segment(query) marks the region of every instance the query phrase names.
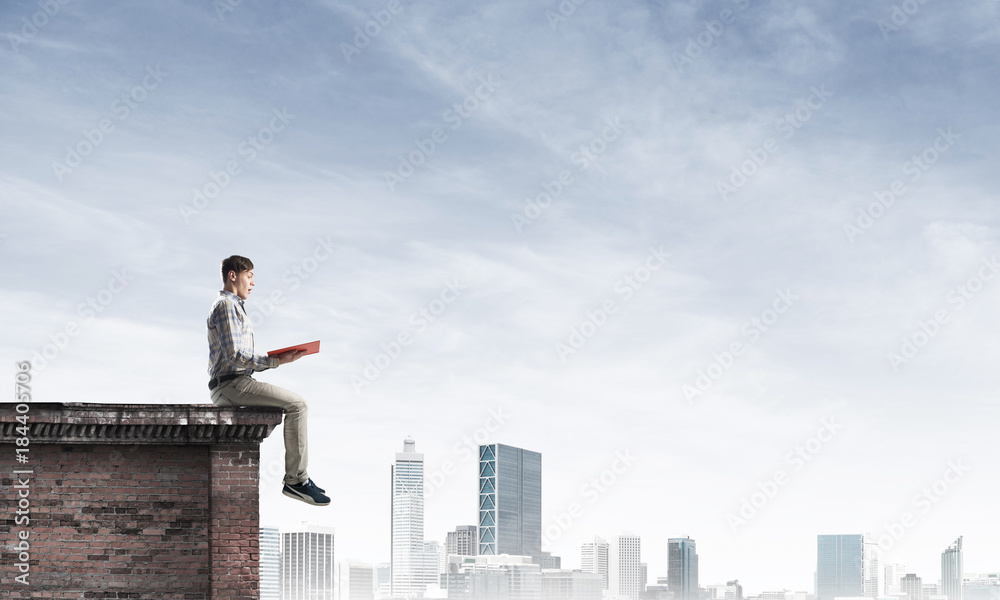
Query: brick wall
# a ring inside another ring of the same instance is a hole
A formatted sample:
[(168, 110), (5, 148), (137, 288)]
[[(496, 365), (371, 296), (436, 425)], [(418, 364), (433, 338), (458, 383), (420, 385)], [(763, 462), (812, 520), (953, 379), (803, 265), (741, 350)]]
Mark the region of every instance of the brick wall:
[[(31, 403), (28, 464), (15, 462), (18, 432), (13, 404), (0, 404), (0, 494), (4, 510), (0, 517), (0, 598), (42, 598), (69, 599), (97, 598), (198, 599), (258, 598), (259, 444), (282, 418), (275, 409), (220, 409), (210, 405), (115, 405)], [(27, 586), (16, 581), (22, 535), (28, 535)], [(15, 474), (15, 470), (31, 470), (31, 474)]]

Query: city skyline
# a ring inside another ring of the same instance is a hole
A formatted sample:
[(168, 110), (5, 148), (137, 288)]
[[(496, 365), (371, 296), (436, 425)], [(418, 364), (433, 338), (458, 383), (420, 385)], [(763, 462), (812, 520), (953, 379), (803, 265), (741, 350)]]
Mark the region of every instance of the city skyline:
[[(931, 595), (949, 599), (947, 578), (956, 578), (958, 594), (970, 586), (979, 586), (971, 597), (977, 600), (994, 600), (1000, 585), (1000, 572), (984, 573), (966, 572), (961, 564), (962, 535), (942, 553), (941, 577), (937, 582), (908, 571), (905, 565), (897, 563), (884, 565), (884, 579), (879, 562), (866, 555), (866, 536), (855, 534), (817, 535), (817, 585), (836, 592), (831, 598), (897, 598), (900, 593), (909, 596), (909, 600), (926, 600)], [(618, 574), (611, 573), (616, 592), (609, 586), (603, 589), (622, 598), (640, 598), (638, 589), (651, 585), (646, 576), (633, 581), (633, 573), (647, 574), (646, 563), (641, 561), (641, 537), (632, 533), (612, 537), (610, 542), (599, 537), (581, 545), (582, 569), (562, 569), (562, 573), (572, 571), (599, 575), (617, 570)], [(800, 595), (808, 594), (812, 600), (819, 600), (820, 589), (813, 590), (769, 589), (746, 595), (738, 579), (724, 583), (709, 583), (697, 586), (702, 592), (719, 593), (718, 600), (742, 600), (744, 596), (766, 600), (806, 600)], [(371, 591), (375, 572), (384, 564), (362, 562), (352, 558), (335, 558), (335, 585), (338, 589), (359, 587), (343, 575), (342, 566), (360, 570), (365, 582), (359, 589)], [(301, 526), (280, 534), (287, 540), (326, 531), (332, 543), (333, 529), (304, 521)], [(672, 553), (675, 545), (679, 562), (684, 562), (683, 554), (694, 554), (694, 540), (688, 537), (672, 539)], [(263, 554), (265, 536), (277, 535), (277, 529), (261, 524), (261, 550)], [(874, 578), (870, 569), (879, 569), (876, 578), (885, 586), (875, 593), (867, 582)], [(674, 593), (684, 594), (686, 587), (683, 581), (674, 583)], [(475, 561), (474, 555), (447, 554), (455, 558)], [(656, 584), (668, 584), (669, 576), (658, 576)], [(836, 581), (820, 573), (825, 569), (837, 575)], [(858, 589), (863, 589), (864, 596), (847, 595)], [(512, 556), (512, 558), (528, 560), (531, 565), (530, 556)], [(445, 563), (438, 564), (441, 574)], [(466, 526), (459, 526), (458, 531), (464, 530)], [(689, 568), (682, 564), (681, 570)]]
[[(496, 545), (499, 473), (504, 472), (510, 487), (507, 504), (522, 506), (525, 491), (534, 498), (528, 505), (542, 500), (541, 471), (542, 456), (538, 453), (500, 443), (479, 446), (475, 497), (481, 526), (456, 525), (439, 540), (424, 540), (421, 529), (421, 551), (413, 577), (421, 580), (420, 589), (434, 578), (422, 574), (425, 562), (433, 558), (426, 555), (426, 545), (434, 545), (448, 557), (446, 549), (450, 543), (482, 548)], [(815, 594), (815, 600), (832, 600), (839, 597), (862, 597), (875, 598), (888, 595), (902, 586), (901, 577), (915, 574), (902, 563), (887, 562), (876, 537), (870, 534), (817, 534), (814, 587), (794, 590), (784, 586), (750, 591), (745, 595), (754, 596), (780, 589)], [(614, 584), (624, 596), (629, 596), (633, 585), (648, 586), (651, 580), (674, 581), (674, 588), (683, 590), (693, 586), (682, 600), (696, 598), (690, 595), (698, 589), (722, 584), (701, 582), (696, 540), (688, 536), (668, 539), (667, 563), (662, 574), (650, 570), (641, 553), (641, 534), (623, 533), (603, 538), (599, 534), (579, 545), (579, 564), (567, 566), (563, 557), (565, 569), (601, 574), (602, 563), (607, 575), (607, 590)], [(404, 451), (397, 454), (392, 470), (394, 504), (400, 491), (405, 487), (408, 507), (418, 498), (418, 513), (424, 515), (423, 491), (435, 484), (424, 481), (424, 455), (416, 452), (416, 441), (409, 435), (404, 441)], [(953, 577), (964, 572), (963, 536), (959, 536), (940, 556), (941, 573), (938, 584), (943, 595), (945, 591), (946, 568)], [(523, 516), (511, 513), (506, 519), (512, 524), (522, 523)], [(409, 530), (423, 523), (407, 519), (403, 519)], [(505, 469), (499, 467), (501, 448), (507, 465)], [(508, 534), (509, 544), (524, 534)], [(484, 542), (483, 533), (492, 530), (492, 537)], [(918, 578), (924, 582), (932, 581), (924, 574)], [(539, 564), (540, 557), (532, 557), (532, 563)], [(494, 554), (525, 555), (490, 551)], [(397, 480), (397, 468), (404, 478)], [(646, 579), (638, 578), (640, 568)], [(378, 564), (377, 559), (370, 559), (372, 565)]]
[(372, 0), (88, 2), (9, 0), (0, 4), (0, 305), (0, 364), (31, 360), (33, 401), (208, 405), (206, 317), (221, 286), (220, 262), (235, 253), (255, 262), (255, 287), (246, 302), (258, 353), (320, 339), (321, 351), (254, 377), (298, 393), (309, 403), (309, 476), (331, 496), (327, 508), (306, 506), (280, 494), (284, 465), (280, 429), (261, 444), (261, 518), (282, 528), (305, 519), (328, 520), (357, 559), (384, 562), (391, 531), (388, 465), (401, 440), (412, 434), (425, 457), (425, 537), (441, 542), (456, 525), (477, 525), (478, 447), (499, 442), (543, 454), (542, 548), (578, 567), (580, 543), (629, 531), (639, 534), (650, 579), (666, 574), (670, 537), (697, 539), (700, 580), (739, 581), (747, 591), (812, 588), (817, 535), (870, 532), (888, 563), (903, 563), (926, 580), (939, 578), (942, 552), (962, 534), (965, 570), (989, 573), (1000, 561), (995, 438), (1000, 279), (1000, 212), (995, 201), (1000, 92), (995, 82), (1000, 2), (670, 0), (461, 2)]

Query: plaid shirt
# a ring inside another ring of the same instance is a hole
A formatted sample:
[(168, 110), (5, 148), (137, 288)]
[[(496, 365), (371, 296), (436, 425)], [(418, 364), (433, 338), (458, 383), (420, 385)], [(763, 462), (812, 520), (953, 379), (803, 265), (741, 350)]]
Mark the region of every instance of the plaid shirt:
[(220, 291), (220, 295), (213, 304), (211, 312), (207, 321), (209, 349), (209, 366), (208, 371), (210, 379), (229, 374), (249, 374), (278, 366), (279, 358), (255, 354), (253, 328), (250, 318), (246, 314), (243, 300), (231, 292)]

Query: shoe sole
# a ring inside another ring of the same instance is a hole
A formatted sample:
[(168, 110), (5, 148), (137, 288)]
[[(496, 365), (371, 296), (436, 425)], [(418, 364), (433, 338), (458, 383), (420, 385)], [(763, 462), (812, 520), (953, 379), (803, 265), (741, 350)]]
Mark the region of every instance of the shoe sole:
[(293, 490), (283, 489), (282, 494), (288, 497), (305, 502), (306, 503), (317, 506), (326, 506), (330, 504), (329, 500), (324, 503), (317, 502), (311, 497), (307, 495), (298, 493)]

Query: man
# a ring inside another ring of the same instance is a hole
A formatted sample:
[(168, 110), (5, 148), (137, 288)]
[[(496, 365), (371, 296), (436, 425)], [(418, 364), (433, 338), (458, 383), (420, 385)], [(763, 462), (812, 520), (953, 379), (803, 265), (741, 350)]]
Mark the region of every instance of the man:
[(301, 396), (282, 388), (255, 380), (251, 374), (296, 361), (304, 355), (304, 351), (291, 351), (271, 357), (255, 353), (252, 323), (245, 310), (244, 303), (254, 286), (253, 263), (247, 258), (235, 255), (223, 260), (221, 269), (224, 287), (213, 305), (207, 322), (209, 349), (209, 387), (213, 404), (220, 407), (245, 406), (269, 406), (282, 408), (286, 414), (283, 428), (285, 451), (285, 472), (282, 494), (313, 505), (326, 506), (331, 502), (322, 489), (315, 485), (307, 474), (308, 453), (307, 442), (307, 403)]

